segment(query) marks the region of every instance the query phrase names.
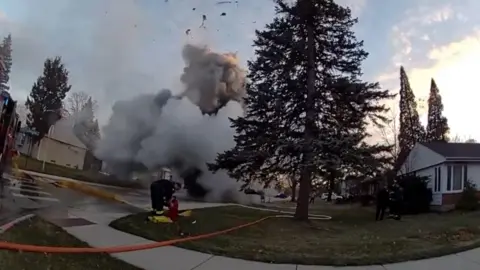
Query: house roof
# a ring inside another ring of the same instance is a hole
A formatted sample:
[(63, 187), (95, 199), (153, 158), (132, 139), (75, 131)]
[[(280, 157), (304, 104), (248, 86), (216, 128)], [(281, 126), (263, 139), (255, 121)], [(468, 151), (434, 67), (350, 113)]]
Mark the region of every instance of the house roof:
[(480, 159), (480, 143), (459, 143), (437, 142), (430, 142), (426, 143), (420, 143), (423, 145), (433, 151), (443, 156), (448, 159)]
[(74, 122), (73, 118), (62, 118), (56, 122), (50, 135), (45, 137), (61, 142), (64, 144), (68, 145), (72, 145), (79, 148), (85, 149), (87, 148), (76, 136), (73, 131), (73, 128)]

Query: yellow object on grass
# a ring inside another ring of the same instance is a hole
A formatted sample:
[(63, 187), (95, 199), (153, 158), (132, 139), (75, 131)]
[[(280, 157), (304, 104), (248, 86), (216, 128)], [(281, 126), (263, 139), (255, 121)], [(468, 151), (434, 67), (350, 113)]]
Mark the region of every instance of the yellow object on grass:
[(169, 217), (161, 215), (162, 216), (150, 216), (148, 217), (149, 221), (153, 222), (154, 223), (173, 223), (173, 222)]
[[(168, 216), (162, 215), (153, 215), (155, 216), (150, 216), (149, 215), (148, 220), (154, 223), (173, 223), (173, 222)], [(179, 216), (186, 217), (190, 217), (192, 213), (192, 211), (190, 210), (186, 210), (179, 213)]]
[(184, 211), (179, 213), (179, 216), (188, 217), (190, 217), (192, 213), (192, 211), (190, 210), (186, 210)]

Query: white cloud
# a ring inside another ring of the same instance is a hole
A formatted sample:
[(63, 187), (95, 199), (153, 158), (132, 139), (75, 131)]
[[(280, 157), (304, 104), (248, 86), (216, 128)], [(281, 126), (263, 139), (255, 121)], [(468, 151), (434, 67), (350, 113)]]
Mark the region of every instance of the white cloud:
[(438, 23), (441, 22), (446, 21), (454, 17), (454, 12), (451, 6), (450, 5), (446, 5), (430, 13), (427, 13), (422, 19), (423, 23), (428, 24)]
[(448, 21), (455, 18), (455, 10), (448, 4), (439, 7), (431, 6), (420, 6), (405, 12), (406, 19), (393, 26), (391, 34), (392, 45), (395, 52), (392, 58), (392, 65), (396, 68), (402, 65), (408, 64), (412, 59), (412, 53), (414, 49), (418, 49), (418, 45), (417, 41), (430, 42), (432, 31), (429, 27), (436, 27), (433, 25)]

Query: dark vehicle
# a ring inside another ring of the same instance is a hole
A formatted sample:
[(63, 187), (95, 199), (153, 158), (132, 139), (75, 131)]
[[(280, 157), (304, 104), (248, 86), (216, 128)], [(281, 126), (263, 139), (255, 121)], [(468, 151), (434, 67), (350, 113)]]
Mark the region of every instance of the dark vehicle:
[(245, 190), (244, 188), (244, 193), (248, 195), (260, 195), (260, 193), (259, 192), (254, 190), (255, 189), (247, 188)]
[(275, 196), (275, 198), (279, 198), (284, 199), (288, 197), (286, 194), (282, 193), (279, 194)]

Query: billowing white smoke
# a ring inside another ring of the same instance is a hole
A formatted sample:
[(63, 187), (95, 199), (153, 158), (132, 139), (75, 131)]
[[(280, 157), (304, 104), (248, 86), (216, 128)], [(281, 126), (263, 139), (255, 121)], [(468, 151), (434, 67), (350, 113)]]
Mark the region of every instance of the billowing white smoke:
[(204, 172), (196, 181), (210, 191), (206, 199), (218, 200), (227, 193), (235, 199), (239, 199), (239, 184), (224, 173), (210, 174), (205, 163), (214, 161), (217, 154), (234, 146), (234, 131), (228, 118), (235, 118), (243, 114), (242, 101), (245, 94), (245, 72), (238, 67), (236, 59), (232, 54), (217, 54), (200, 47), (185, 45), (182, 55), (187, 65), (181, 78), (185, 86), (185, 90), (181, 96), (173, 97), (169, 90), (162, 90), (158, 94), (142, 95), (127, 101), (119, 101), (115, 103), (110, 121), (104, 126), (101, 139), (96, 143), (95, 155), (115, 168), (117, 174), (127, 173), (143, 167), (152, 170), (162, 167), (169, 167), (175, 170), (177, 174), (182, 174), (184, 169), (197, 168)]
[(74, 119), (73, 132), (75, 135), (89, 150), (93, 150), (98, 140), (98, 127), (94, 121), (93, 109), (86, 106), (82, 110), (72, 115), (73, 121)]

